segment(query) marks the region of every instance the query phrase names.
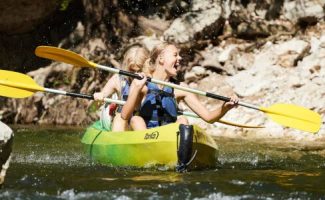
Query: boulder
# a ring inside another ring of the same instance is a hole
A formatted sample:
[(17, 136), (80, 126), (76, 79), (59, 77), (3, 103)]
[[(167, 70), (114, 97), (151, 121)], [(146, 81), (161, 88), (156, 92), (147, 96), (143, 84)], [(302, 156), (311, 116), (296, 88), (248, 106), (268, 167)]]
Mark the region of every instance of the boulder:
[(294, 23), (301, 22), (303, 22), (309, 24), (315, 23), (321, 19), (324, 18), (324, 8), (325, 0), (308, 0), (300, 1), (290, 0), (286, 0), (285, 2), (284, 0), (283, 11), (283, 17)]
[(45, 0), (47, 1), (39, 0), (8, 0), (4, 1), (0, 1), (0, 33), (13, 34), (19, 34), (28, 32), (35, 29), (39, 25), (51, 16), (57, 9), (59, 5), (59, 1), (55, 0)]
[(166, 40), (171, 41), (178, 43), (185, 43), (190, 42), (193, 40), (201, 39), (216, 38), (219, 31), (222, 26), (224, 21), (222, 17), (222, 7), (215, 1), (205, 0), (201, 1), (197, 0), (193, 0), (192, 7), (189, 12), (174, 20), (168, 29), (164, 33), (164, 37)]

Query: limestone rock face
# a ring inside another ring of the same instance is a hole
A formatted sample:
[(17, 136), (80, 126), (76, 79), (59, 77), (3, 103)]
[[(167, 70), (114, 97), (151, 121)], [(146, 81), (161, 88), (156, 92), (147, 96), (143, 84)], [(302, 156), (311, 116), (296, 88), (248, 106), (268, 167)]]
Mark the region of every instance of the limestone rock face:
[(217, 3), (218, 1), (205, 0), (201, 1), (197, 0), (193, 0), (192, 7), (189, 12), (178, 18), (174, 20), (170, 26), (164, 33), (165, 39), (179, 43), (184, 43), (189, 42), (194, 39), (206, 39), (210, 37), (216, 36), (222, 25), (222, 7)]
[(303, 21), (307, 23), (314, 23), (318, 21), (318, 19), (320, 19), (324, 17), (324, 7), (325, 1), (323, 0), (311, 0), (301, 1), (287, 0), (284, 2), (283, 9), (284, 17), (289, 20), (293, 22)]
[(33, 30), (45, 20), (53, 14), (57, 9), (59, 1), (55, 0), (45, 0), (47, 1), (39, 0), (6, 0), (4, 1), (0, 1), (0, 33), (5, 33), (10, 35), (15, 34), (20, 34), (28, 32)]
[[(98, 70), (86, 68), (75, 68), (63, 63), (45, 63), (39, 68), (32, 59), (35, 45), (50, 44), (71, 50), (98, 64), (119, 67), (123, 56), (123, 50), (131, 45), (140, 44), (151, 50), (159, 43), (164, 40), (174, 43), (179, 47), (182, 58), (181, 66), (185, 81), (190, 87), (228, 97), (235, 94), (244, 102), (259, 106), (267, 107), (277, 103), (287, 103), (303, 106), (320, 114), (324, 123), (325, 119), (325, 31), (324, 12), (325, 0), (314, 0), (296, 1), (292, 0), (274, 1), (204, 0), (182, 1), (176, 0), (147, 2), (131, 1), (112, 1), (104, 0), (99, 3), (89, 0), (79, 0), (71, 1), (70, 11), (65, 13), (66, 17), (52, 24), (51, 30), (34, 37), (33, 33), (40, 33), (36, 26), (46, 26), (42, 22), (58, 10), (57, 0), (44, 1), (9, 0), (0, 2), (0, 68), (28, 72), (41, 86), (89, 94), (102, 90), (111, 74)], [(82, 125), (98, 119), (90, 101), (42, 93), (38, 93), (32, 97), (18, 100), (0, 98), (0, 116), (5, 122), (16, 123), (71, 124)], [(300, 141), (308, 141), (324, 140), (325, 128), (323, 124), (319, 134), (315, 135), (284, 127), (274, 122), (261, 112), (239, 106), (225, 115), (223, 119), (243, 124), (264, 125), (266, 129), (246, 129), (219, 124), (208, 124), (199, 119), (189, 119), (191, 123), (197, 123), (215, 136), (250, 138), (285, 138)], [(200, 96), (199, 99), (210, 111), (224, 102)], [(181, 102), (181, 108), (188, 109), (185, 104)], [(13, 69), (10, 64), (15, 64)], [(54, 33), (59, 33), (60, 37)]]

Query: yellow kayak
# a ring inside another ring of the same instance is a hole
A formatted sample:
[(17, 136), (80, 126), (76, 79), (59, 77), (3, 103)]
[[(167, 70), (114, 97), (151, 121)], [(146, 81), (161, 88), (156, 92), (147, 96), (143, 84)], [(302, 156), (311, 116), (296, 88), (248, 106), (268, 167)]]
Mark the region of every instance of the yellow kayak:
[(187, 169), (198, 169), (211, 168), (216, 166), (218, 149), (214, 140), (201, 129), (194, 125), (193, 128), (193, 136), (191, 139), (190, 147), (180, 146), (181, 144), (182, 137), (180, 137), (179, 124), (175, 123), (170, 124), (155, 128), (139, 131), (112, 132), (102, 129), (99, 122), (95, 122), (92, 126), (88, 127), (81, 141), (85, 146), (86, 151), (92, 158), (100, 163), (120, 167), (132, 167), (143, 168), (164, 166), (170, 169), (175, 169), (179, 161), (178, 155), (184, 151), (189, 152), (185, 149), (190, 149), (190, 155), (187, 155), (190, 159), (187, 164)]

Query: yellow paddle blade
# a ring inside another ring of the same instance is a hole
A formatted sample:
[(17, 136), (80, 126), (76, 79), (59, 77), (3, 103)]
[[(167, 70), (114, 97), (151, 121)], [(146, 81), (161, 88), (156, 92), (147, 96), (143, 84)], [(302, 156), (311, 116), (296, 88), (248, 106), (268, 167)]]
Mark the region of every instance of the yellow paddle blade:
[(75, 53), (74, 52), (59, 48), (50, 46), (38, 46), (35, 50), (35, 54), (40, 57), (62, 62), (70, 64), (76, 66), (85, 67), (83, 66), (92, 67), (96, 67), (96, 64), (87, 60), (83, 57)]
[(0, 96), (2, 96), (14, 98), (23, 98), (28, 97), (32, 95), (37, 91), (44, 91), (44, 88), (40, 86), (30, 77), (24, 74), (19, 73), (10, 71), (2, 70), (0, 70)]
[(260, 108), (260, 110), (266, 112), (267, 115), (276, 122), (285, 126), (298, 129), (299, 130), (315, 133), (319, 131), (321, 124), (321, 116), (317, 113), (303, 107), (295, 105), (289, 104), (275, 104), (268, 108)]

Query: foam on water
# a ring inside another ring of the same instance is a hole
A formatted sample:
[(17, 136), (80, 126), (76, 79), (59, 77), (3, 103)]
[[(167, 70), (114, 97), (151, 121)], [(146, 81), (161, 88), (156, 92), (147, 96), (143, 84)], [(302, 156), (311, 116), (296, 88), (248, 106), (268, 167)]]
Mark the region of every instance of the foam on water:
[(5, 184), (0, 193), (0, 199), (71, 199), (75, 200), (84, 199), (199, 199), (269, 199), (322, 198), (325, 194), (325, 187), (323, 183), (325, 176), (325, 160), (321, 151), (313, 150), (303, 150), (290, 146), (280, 146), (257, 142), (220, 138), (216, 139), (220, 150), (216, 169), (197, 171), (181, 174), (166, 170), (165, 168), (149, 169), (119, 168), (101, 165), (92, 161), (84, 151), (80, 141), (83, 131), (71, 129), (58, 130), (54, 129), (28, 129), (16, 130), (13, 159), (7, 175)]

